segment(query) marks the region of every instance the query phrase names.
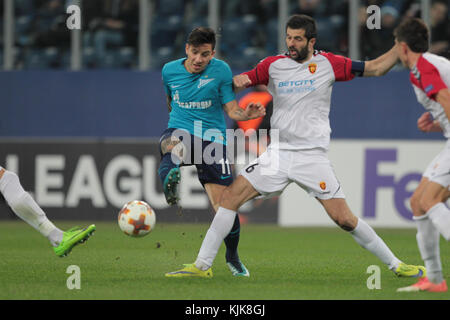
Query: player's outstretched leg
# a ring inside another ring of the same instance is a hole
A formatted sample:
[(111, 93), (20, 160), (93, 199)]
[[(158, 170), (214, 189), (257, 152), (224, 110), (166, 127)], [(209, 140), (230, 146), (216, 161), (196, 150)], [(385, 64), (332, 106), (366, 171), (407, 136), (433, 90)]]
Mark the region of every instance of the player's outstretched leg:
[(180, 168), (178, 166), (170, 168), (166, 167), (162, 167), (164, 163), (162, 161), (160, 168), (158, 172), (162, 181), (164, 194), (167, 202), (170, 205), (175, 205), (179, 202), (178, 185), (180, 184), (181, 176)]
[(212, 278), (213, 276), (212, 268), (210, 267), (205, 270), (201, 270), (197, 268), (195, 264), (184, 264), (182, 269), (172, 272), (166, 273), (165, 276), (168, 277), (174, 278), (189, 277)]
[(68, 255), (76, 245), (83, 243), (88, 240), (90, 236), (94, 233), (96, 229), (96, 225), (91, 225), (83, 229), (81, 228), (75, 227), (63, 232), (63, 236), (62, 240), (54, 249), (55, 254), (60, 257), (64, 257)]
[[(427, 209), (434, 207), (435, 202), (445, 202), (449, 195), (448, 191), (440, 186), (431, 184), (427, 178), (423, 178), (410, 200), (417, 229), (417, 233), (416, 237), (419, 251), (427, 269), (427, 277), (419, 280), (418, 282), (410, 286), (399, 288), (397, 292), (415, 292), (419, 291), (440, 292), (445, 292), (448, 290), (446, 282), (443, 276), (439, 245), (440, 237), (440, 233), (427, 213)], [(427, 198), (427, 193), (429, 199), (436, 199), (433, 202), (423, 201), (423, 197)], [(423, 204), (429, 203), (428, 206)]]
[(0, 167), (0, 191), (8, 204), (16, 215), (26, 222), (48, 239), (52, 245), (57, 256), (66, 256), (76, 244), (83, 242), (90, 236), (95, 229), (94, 224), (86, 228), (87, 232), (76, 232), (72, 230), (65, 232), (59, 229), (49, 220), (44, 212), (29, 194), (23, 188), (17, 174)]
[(171, 135), (171, 130), (167, 133), (164, 133), (160, 140), (161, 163), (158, 170), (158, 174), (162, 183), (164, 194), (169, 205), (175, 205), (179, 202), (178, 187), (181, 178), (180, 167), (183, 156), (185, 152), (183, 143), (176, 137)]
[[(215, 258), (224, 239), (230, 232), (236, 217), (236, 211), (219, 207), (202, 243), (197, 259), (194, 264), (185, 265), (183, 269), (168, 273), (167, 272), (165, 277), (212, 277), (212, 271), (211, 267)], [(205, 275), (210, 274), (210, 276)]]
[(319, 200), (333, 221), (344, 230), (349, 232), (358, 244), (362, 247), (370, 251), (389, 267), (390, 270), (400, 277), (411, 277), (422, 278), (426, 276), (426, 269), (422, 266), (408, 265), (404, 263), (395, 256), (385, 243), (365, 221), (353, 215), (344, 198), (333, 198), (335, 199), (323, 200)]
[[(259, 195), (259, 194), (247, 180), (243, 176), (238, 176), (238, 178), (229, 186), (223, 191), (220, 203), (221, 207), (219, 207), (203, 241), (196, 260), (192, 267), (197, 274), (197, 270), (206, 271), (210, 270), (214, 260), (224, 239), (229, 235), (235, 221), (237, 213), (236, 212), (241, 205), (247, 201)], [(191, 276), (190, 272), (185, 274), (183, 269), (175, 272), (179, 274), (179, 277), (187, 276)], [(233, 209), (226, 209), (226, 206)], [(165, 275), (169, 277), (171, 273)]]
[[(249, 277), (250, 275), (249, 271), (241, 261), (239, 257), (238, 251), (238, 247), (240, 238), (240, 221), (239, 216), (240, 215), (236, 214), (231, 230), (224, 240), (226, 248), (225, 256), (227, 265), (234, 276), (240, 276)], [(207, 183), (203, 183), (206, 192), (213, 208), (217, 212), (222, 195), (227, 186), (219, 184), (216, 182), (209, 182)], [(214, 170), (214, 168), (208, 167), (198, 168), (205, 172)], [(202, 176), (200, 181), (205, 181), (206, 176)], [(220, 168), (219, 173), (223, 170)]]

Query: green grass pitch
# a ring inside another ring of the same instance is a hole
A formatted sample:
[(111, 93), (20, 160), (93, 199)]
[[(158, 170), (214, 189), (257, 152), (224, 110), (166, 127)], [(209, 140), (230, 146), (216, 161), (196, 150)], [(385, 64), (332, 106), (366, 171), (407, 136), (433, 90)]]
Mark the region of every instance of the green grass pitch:
[[(131, 238), (121, 233), (116, 223), (96, 223), (97, 231), (89, 241), (76, 247), (67, 258), (57, 258), (46, 239), (22, 221), (2, 221), (0, 227), (0, 299), (117, 299), (184, 300), (325, 300), (434, 299), (450, 299), (450, 293), (396, 293), (396, 289), (414, 283), (414, 279), (398, 278), (372, 254), (358, 246), (350, 235), (337, 228), (282, 228), (270, 225), (245, 225), (241, 226), (240, 255), (251, 273), (250, 279), (233, 277), (226, 266), (223, 245), (215, 261), (213, 279), (169, 279), (164, 277), (164, 273), (178, 269), (185, 263), (190, 263), (194, 261), (208, 226), (204, 224), (157, 224), (155, 230), (145, 238)], [(378, 233), (399, 258), (409, 264), (422, 264), (415, 240), (415, 230), (376, 229)], [(65, 272), (70, 265), (78, 265), (81, 272), (81, 289), (68, 290), (66, 283), (71, 274)], [(369, 265), (378, 265), (381, 270), (381, 289), (368, 290), (367, 284)], [(441, 239), (441, 254), (445, 277), (450, 280), (450, 244)], [(55, 224), (64, 229), (77, 225), (83, 226), (87, 223), (75, 223), (61, 222)]]

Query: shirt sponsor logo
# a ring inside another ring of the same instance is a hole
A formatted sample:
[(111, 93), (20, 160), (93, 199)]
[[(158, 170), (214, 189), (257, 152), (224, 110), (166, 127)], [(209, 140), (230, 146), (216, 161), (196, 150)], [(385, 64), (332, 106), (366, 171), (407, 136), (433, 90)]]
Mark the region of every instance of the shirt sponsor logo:
[(179, 107), (187, 109), (206, 109), (212, 106), (212, 100), (200, 101), (192, 101), (186, 102), (180, 101), (179, 93), (180, 92), (176, 91), (172, 98), (174, 103), (178, 104)]
[(287, 81), (279, 82), (278, 86), (279, 88), (284, 87), (291, 87), (308, 86), (312, 86), (315, 82), (317, 80), (298, 80), (296, 81)]
[(178, 100), (178, 104), (181, 108), (192, 109), (206, 109), (212, 106), (212, 101), (210, 100), (207, 101), (195, 102), (196, 101), (184, 102), (179, 102)]
[(316, 80), (312, 79), (314, 80), (307, 80), (287, 81), (283, 81), (278, 83), (278, 94), (282, 95), (285, 94), (302, 93), (315, 91), (317, 89), (314, 85)]

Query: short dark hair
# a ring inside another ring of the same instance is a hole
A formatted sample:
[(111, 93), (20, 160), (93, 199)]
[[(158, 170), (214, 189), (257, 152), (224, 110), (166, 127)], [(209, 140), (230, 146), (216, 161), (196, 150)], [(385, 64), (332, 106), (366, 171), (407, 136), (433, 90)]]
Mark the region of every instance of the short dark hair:
[(193, 29), (189, 35), (187, 41), (188, 44), (196, 47), (205, 44), (210, 44), (212, 45), (212, 49), (214, 50), (216, 42), (216, 36), (214, 30), (208, 27), (198, 27), (194, 29)]
[(317, 36), (317, 29), (315, 21), (312, 17), (306, 15), (300, 14), (296, 14), (291, 16), (286, 24), (286, 30), (287, 32), (287, 28), (294, 29), (304, 29), (305, 31), (305, 37), (309, 40), (312, 38), (316, 38)]
[(427, 26), (421, 19), (417, 18), (406, 18), (394, 31), (394, 35), (398, 42), (405, 42), (413, 52), (418, 53), (423, 53), (429, 50), (429, 30)]

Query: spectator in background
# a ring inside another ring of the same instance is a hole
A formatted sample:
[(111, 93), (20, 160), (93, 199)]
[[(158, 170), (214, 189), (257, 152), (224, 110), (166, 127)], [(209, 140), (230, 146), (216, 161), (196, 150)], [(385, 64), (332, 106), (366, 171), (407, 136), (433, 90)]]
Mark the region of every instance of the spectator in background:
[(450, 23), (448, 17), (448, 2), (442, 1), (433, 1), (430, 11), (431, 29), (431, 46), (429, 51), (432, 53), (450, 58)]
[(259, 16), (263, 14), (263, 9), (261, 5), (258, 1), (250, 1), (232, 0), (224, 1), (224, 18), (227, 19), (237, 17), (241, 17), (245, 15), (255, 15)]
[(297, 2), (297, 6), (293, 9), (292, 14), (304, 14), (313, 17), (317, 17), (315, 16), (322, 14), (321, 10), (323, 6), (322, 0), (298, 0)]
[(31, 45), (38, 47), (57, 47), (68, 48), (70, 41), (70, 33), (66, 26), (66, 14), (63, 0), (36, 0), (35, 5), (37, 8), (37, 13), (34, 21), (32, 30), (36, 30), (31, 36)]
[(367, 16), (361, 20), (362, 24), (362, 30), (361, 34), (362, 44), (362, 54), (365, 59), (372, 59), (381, 55), (390, 49), (394, 44), (394, 39), (393, 32), (398, 24), (400, 15), (399, 11), (394, 7), (388, 4), (381, 7), (381, 29), (368, 29), (366, 26), (366, 22)]
[[(93, 46), (95, 51), (95, 63), (96, 67), (102, 67), (102, 62), (107, 52), (108, 46), (136, 46), (138, 29), (137, 27), (138, 21), (138, 0), (102, 0), (100, 11), (96, 17), (91, 13), (97, 8), (93, 3), (90, 7), (92, 11), (89, 13), (90, 19), (84, 43), (87, 46)], [(86, 1), (89, 2), (98, 2), (96, 1)]]
[(259, 4), (261, 8), (263, 21), (267, 21), (270, 19), (277, 18), (278, 16), (278, 0), (260, 0)]

